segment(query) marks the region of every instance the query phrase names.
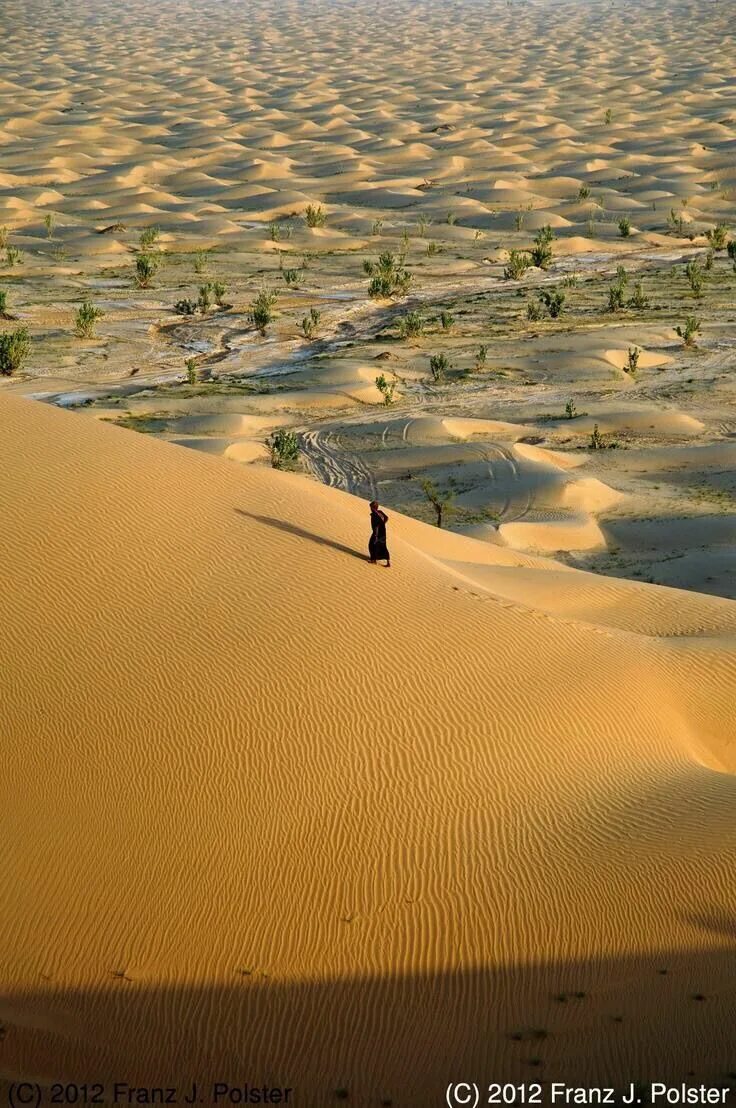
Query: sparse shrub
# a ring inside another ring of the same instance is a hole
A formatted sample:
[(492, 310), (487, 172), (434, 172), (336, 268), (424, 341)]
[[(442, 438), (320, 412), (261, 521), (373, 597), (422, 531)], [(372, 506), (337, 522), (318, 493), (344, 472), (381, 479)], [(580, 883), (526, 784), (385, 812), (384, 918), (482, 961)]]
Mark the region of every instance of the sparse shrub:
[(22, 251), (9, 245), (6, 248), (6, 257), (7, 265), (12, 268), (22, 263), (23, 256)]
[(575, 274), (569, 274), (563, 278), (562, 282), (562, 286), (566, 288), (574, 288), (579, 286), (580, 282), (578, 276)]
[(640, 310), (648, 308), (650, 304), (649, 300), (644, 293), (643, 290), (642, 281), (637, 281), (634, 286), (634, 292), (628, 302), (629, 307)]
[(304, 251), (302, 255), (302, 268), (305, 270), (309, 269), (313, 260), (316, 256), (314, 252), (308, 251)]
[(698, 264), (696, 260), (691, 260), (685, 267), (684, 272), (694, 296), (699, 299), (702, 295), (703, 279), (703, 272)]
[(696, 345), (696, 336), (701, 332), (701, 325), (699, 320), (695, 317), (691, 315), (686, 317), (684, 325), (675, 327), (675, 332), (683, 341), (685, 347), (691, 347)]
[(202, 314), (207, 314), (210, 310), (212, 306), (212, 285), (208, 283), (201, 286), (199, 290), (198, 301), (198, 307)]
[(275, 242), (280, 241), (281, 235), (281, 229), (278, 223), (272, 222), (269, 226), (269, 232), (271, 240)]
[(21, 370), (30, 352), (30, 336), (27, 328), (21, 327), (12, 332), (0, 334), (0, 376), (11, 376)]
[(158, 268), (158, 264), (156, 260), (152, 255), (145, 253), (140, 253), (135, 260), (135, 272), (134, 279), (139, 288), (149, 288)]
[(418, 233), (420, 237), (424, 238), (428, 229), (432, 222), (426, 215), (422, 214), (418, 218)]
[(197, 307), (197, 303), (194, 299), (186, 298), (176, 302), (174, 306), (174, 310), (177, 314), (185, 316), (192, 316), (196, 313)]
[(91, 338), (94, 334), (96, 321), (104, 316), (104, 311), (92, 305), (91, 301), (85, 300), (78, 309), (75, 316), (75, 329), (77, 336), (84, 338)]
[(288, 287), (298, 285), (300, 276), (297, 269), (283, 269), (282, 274), (283, 278)]
[(527, 320), (531, 322), (539, 322), (542, 317), (542, 306), (537, 300), (531, 300), (527, 303), (526, 312)]
[(585, 185), (581, 185), (579, 189), (577, 198), (580, 203), (586, 200), (590, 197), (590, 188)]
[(410, 242), (410, 238), (408, 230), (404, 230), (401, 237), (401, 251), (404, 256), (408, 253)]
[(474, 367), (475, 371), (480, 371), (485, 368), (487, 361), (487, 347), (485, 344), (481, 344), (478, 349), (476, 356)]
[(427, 242), (426, 253), (427, 257), (432, 257), (436, 255), (441, 252), (441, 247), (434, 241)]
[(554, 238), (554, 233), (548, 224), (539, 229), (535, 237), (533, 246), (531, 252), (532, 263), (539, 268), (547, 269), (552, 259), (552, 253), (551, 244)]
[(554, 289), (548, 290), (546, 289), (539, 292), (539, 298), (541, 302), (546, 308), (551, 318), (556, 319), (562, 314), (566, 297), (564, 292), (558, 289)]
[(383, 401), (384, 405), (389, 406), (392, 404), (396, 383), (395, 381), (389, 382), (384, 375), (380, 375), (375, 380), (376, 387), (383, 397)]
[(446, 217), (447, 224), (451, 226), (455, 225), (457, 218), (457, 214), (449, 210)]
[(612, 109), (607, 108), (604, 115), (604, 121), (606, 125), (610, 125), (612, 121)]
[(371, 232), (373, 236), (380, 237), (382, 232), (383, 224), (383, 220), (379, 218), (373, 222)]
[(630, 220), (627, 216), (623, 216), (618, 222), (618, 229), (621, 237), (629, 237), (631, 233), (631, 224)]
[(411, 311), (401, 318), (398, 325), (400, 338), (404, 339), (417, 337), (422, 334), (424, 325), (423, 320), (419, 312), (415, 311)]
[(6, 249), (8, 244), (9, 236), (8, 228), (5, 226), (0, 226), (0, 249)]
[(513, 249), (509, 253), (508, 261), (504, 269), (504, 277), (509, 280), (519, 280), (531, 266), (532, 260), (529, 253)]
[(591, 434), (590, 445), (590, 449), (595, 450), (605, 449), (605, 442), (603, 436), (600, 431), (597, 423), (596, 423)]
[(195, 252), (193, 265), (196, 274), (200, 275), (207, 270), (209, 263), (209, 252), (205, 250)]
[(157, 226), (150, 226), (142, 231), (139, 236), (139, 243), (141, 250), (145, 251), (154, 246), (160, 236), (160, 228)]
[(58, 244), (51, 249), (51, 255), (55, 261), (60, 263), (66, 259), (68, 252), (66, 247), (62, 244)]
[(627, 372), (631, 375), (635, 374), (637, 371), (640, 358), (640, 350), (635, 347), (633, 348), (629, 348), (627, 354), (627, 364), (625, 368)]
[(681, 213), (677, 213), (673, 207), (670, 211), (667, 221), (669, 226), (681, 236), (682, 236), (684, 227), (684, 219)]
[(9, 318), (8, 313), (8, 291), (0, 288), (0, 318), (6, 319)]
[(704, 270), (708, 272), (712, 271), (713, 269), (715, 257), (715, 249), (709, 249), (706, 253), (704, 261)]
[(736, 240), (730, 240), (727, 245), (727, 251), (728, 255), (732, 260), (736, 261)]
[(450, 368), (450, 364), (445, 353), (430, 356), (430, 369), (433, 380), (437, 383), (444, 381), (446, 375)]
[(406, 295), (411, 281), (411, 276), (405, 268), (403, 255), (396, 256), (389, 252), (383, 252), (375, 262), (365, 260), (364, 265), (364, 271), (371, 278), (368, 291), (372, 298), (388, 299), (393, 297)]
[(224, 298), (226, 294), (226, 287), (224, 283), (217, 281), (211, 283), (211, 288), (213, 297), (217, 306), (221, 308), (224, 304)]
[(309, 228), (314, 228), (323, 227), (326, 223), (327, 216), (320, 204), (315, 206), (310, 204), (307, 207), (304, 214), (304, 218)]
[(524, 213), (520, 210), (515, 216), (514, 222), (516, 231), (520, 231), (522, 229), (524, 221)]
[(277, 429), (266, 442), (270, 452), (272, 468), (281, 469), (296, 462), (300, 453), (299, 441), (295, 432), (283, 429)]
[(185, 363), (187, 383), (191, 386), (197, 385), (198, 380), (198, 374), (196, 362), (194, 358), (188, 358)]
[(317, 335), (321, 319), (321, 312), (312, 306), (307, 316), (303, 317), (301, 325), (303, 334), (306, 339), (310, 340), (314, 339)]
[(625, 287), (628, 283), (629, 278), (628, 273), (626, 269), (623, 265), (618, 265), (616, 271), (616, 279), (618, 283)]
[(450, 312), (446, 310), (441, 310), (439, 318), (441, 327), (443, 331), (451, 331), (454, 325), (454, 318)]
[(623, 309), (625, 305), (625, 286), (619, 279), (609, 287), (608, 296), (608, 310), (612, 312), (616, 312)]
[(265, 335), (267, 326), (272, 322), (274, 317), (273, 308), (276, 302), (278, 294), (272, 290), (262, 289), (256, 296), (250, 305), (248, 315), (253, 327)]
[(47, 212), (44, 217), (44, 223), (48, 239), (51, 239), (53, 235), (55, 226), (55, 218), (52, 212)]
[(574, 400), (570, 399), (566, 404), (565, 409), (565, 415), (567, 419), (574, 419), (578, 414)]
[(713, 249), (719, 251), (725, 249), (727, 245), (728, 235), (728, 229), (725, 224), (719, 223), (713, 228), (706, 231), (706, 237), (710, 243)]
[(442, 528), (443, 518), (453, 510), (454, 488), (446, 491), (441, 491), (433, 481), (426, 479), (421, 481), (421, 487), (427, 500), (434, 510), (436, 518), (436, 524), (438, 528)]

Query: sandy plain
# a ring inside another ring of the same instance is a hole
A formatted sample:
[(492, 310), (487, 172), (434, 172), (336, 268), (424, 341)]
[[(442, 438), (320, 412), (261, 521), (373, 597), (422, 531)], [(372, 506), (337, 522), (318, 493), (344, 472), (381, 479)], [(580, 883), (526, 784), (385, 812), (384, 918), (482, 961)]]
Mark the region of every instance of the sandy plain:
[[(736, 1081), (734, 943), (735, 410), (734, 261), (727, 249), (736, 196), (733, 36), (726, 5), (629, 3), (302, 4), (39, 2), (8, 2), (0, 74), (0, 290), (8, 292), (1, 332), (29, 329), (29, 360), (0, 383), (1, 708), (4, 757), (0, 1073), (5, 1080), (96, 1082), (188, 1086), (191, 1079), (294, 1085), (302, 1105), (439, 1105), (449, 1081)], [(364, 563), (368, 496), (387, 505), (394, 565), (389, 573)], [(371, 299), (364, 265), (388, 251), (412, 274), (406, 295)], [(273, 471), (265, 439), (279, 427), (296, 431), (302, 454), (295, 472)], [(529, 251), (543, 227), (553, 230), (549, 263), (508, 278), (510, 251)], [(223, 303), (184, 317), (173, 306), (220, 282)], [(276, 290), (275, 317), (261, 334), (248, 314), (260, 290)], [(75, 335), (75, 312), (86, 299), (103, 312), (91, 337)], [(428, 479), (449, 503), (445, 527), (437, 530), (421, 483)], [(133, 278), (142, 253), (156, 264), (147, 288)], [(689, 347), (676, 332), (691, 315), (701, 326)], [(543, 309), (544, 293), (565, 295), (559, 318)], [(320, 316), (309, 338), (301, 324), (313, 308)], [(320, 208), (325, 223), (308, 227), (307, 208)], [(385, 405), (376, 378), (395, 388)]]

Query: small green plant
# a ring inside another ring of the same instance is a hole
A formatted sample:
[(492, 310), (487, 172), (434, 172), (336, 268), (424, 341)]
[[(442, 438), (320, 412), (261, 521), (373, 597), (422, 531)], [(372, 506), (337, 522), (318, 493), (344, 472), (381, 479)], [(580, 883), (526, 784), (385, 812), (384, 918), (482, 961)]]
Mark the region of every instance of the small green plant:
[(435, 512), (436, 524), (438, 528), (442, 528), (443, 518), (454, 510), (453, 501), (455, 493), (454, 488), (443, 492), (438, 487), (433, 481), (426, 479), (421, 481), (421, 487), (427, 500)]
[(554, 233), (548, 224), (538, 230), (534, 240), (534, 245), (531, 250), (531, 255), (532, 263), (536, 266), (543, 269), (547, 269), (552, 259), (552, 253), (551, 244), (554, 238)]
[(704, 261), (704, 270), (707, 272), (711, 272), (713, 269), (715, 258), (715, 249), (709, 249), (706, 253)]
[(373, 222), (371, 231), (372, 235), (376, 237), (380, 237), (382, 232), (383, 224), (383, 220), (379, 218)]
[(424, 325), (423, 320), (419, 312), (415, 311), (411, 311), (401, 318), (398, 325), (400, 339), (415, 338), (422, 334)]
[(457, 214), (449, 210), (446, 216), (446, 221), (448, 225), (452, 226), (456, 224), (457, 220)]
[(23, 253), (18, 249), (9, 245), (6, 248), (6, 257), (7, 265), (12, 268), (22, 263)]
[(92, 305), (91, 301), (85, 300), (78, 309), (75, 315), (75, 330), (78, 337), (85, 338), (89, 338), (93, 337), (97, 321), (105, 315), (104, 311)]
[(199, 275), (203, 274), (208, 269), (209, 263), (209, 252), (205, 250), (200, 250), (195, 253), (193, 262), (195, 273)]
[(0, 249), (5, 250), (7, 247), (9, 239), (9, 234), (7, 226), (0, 226)]
[(157, 226), (150, 226), (141, 231), (139, 238), (139, 243), (141, 250), (145, 251), (151, 249), (160, 237), (160, 228)]
[(478, 349), (475, 360), (474, 367), (475, 371), (481, 371), (485, 368), (487, 361), (487, 347), (485, 344), (481, 344)]
[(590, 197), (590, 188), (584, 184), (579, 187), (577, 198), (578, 202), (582, 202), (586, 200)]
[(194, 299), (186, 298), (176, 302), (174, 306), (174, 310), (176, 314), (186, 316), (192, 316), (196, 313), (197, 307), (197, 303)]
[(695, 317), (691, 315), (686, 317), (684, 325), (680, 326), (678, 325), (675, 329), (676, 334), (683, 340), (683, 344), (687, 347), (692, 347), (696, 345), (696, 338), (701, 330), (701, 325), (699, 320)]
[(627, 216), (623, 216), (618, 222), (618, 228), (620, 236), (625, 238), (630, 236), (631, 232), (631, 224), (630, 220)]
[(524, 222), (524, 214), (521, 210), (516, 213), (514, 220), (515, 228), (518, 232), (522, 229)]
[(714, 250), (720, 251), (726, 248), (728, 239), (728, 228), (724, 223), (719, 223), (713, 228), (706, 231), (706, 237)]
[(605, 440), (599, 429), (598, 423), (596, 423), (591, 434), (590, 445), (590, 449), (595, 450), (605, 449)]
[(395, 381), (389, 382), (384, 375), (380, 375), (375, 380), (376, 387), (383, 397), (383, 401), (384, 405), (389, 406), (392, 404), (396, 385)]
[(211, 283), (211, 287), (212, 293), (215, 303), (218, 307), (224, 307), (224, 300), (226, 293), (226, 287), (224, 283), (217, 281)]
[(449, 361), (444, 353), (433, 355), (429, 358), (430, 370), (433, 380), (437, 383), (443, 382), (450, 367)]
[(446, 332), (451, 331), (454, 325), (454, 318), (450, 312), (443, 309), (440, 313), (439, 319), (442, 330)]
[(607, 126), (611, 124), (612, 120), (612, 108), (607, 108), (604, 115), (604, 121)]
[(12, 332), (0, 334), (0, 376), (11, 376), (22, 369), (30, 352), (30, 336), (27, 328), (21, 327)]
[(726, 246), (728, 257), (736, 262), (736, 240), (732, 240), (728, 242), (727, 247)]
[(542, 318), (542, 306), (537, 300), (531, 300), (527, 302), (526, 311), (526, 317), (529, 322), (539, 322)]
[(642, 283), (643, 282), (639, 281), (634, 284), (634, 292), (628, 302), (628, 307), (640, 310), (646, 309), (650, 306), (650, 302), (644, 293)]
[(637, 371), (641, 352), (638, 348), (634, 347), (628, 349), (627, 356), (627, 364), (625, 368), (626, 372), (633, 376)]
[(375, 262), (365, 260), (364, 265), (364, 271), (371, 278), (368, 291), (370, 297), (384, 299), (406, 295), (411, 281), (411, 276), (404, 266), (404, 255), (396, 256), (389, 252), (383, 252)]
[(677, 213), (673, 207), (670, 211), (667, 221), (672, 230), (677, 232), (678, 235), (682, 236), (684, 227), (684, 218), (681, 213)]
[(283, 269), (282, 276), (288, 287), (295, 286), (299, 283), (300, 275), (298, 269)]
[(273, 308), (276, 302), (278, 294), (273, 290), (262, 289), (256, 296), (249, 306), (248, 316), (253, 327), (265, 335), (267, 326), (272, 322), (274, 317)]
[(565, 409), (565, 417), (570, 420), (576, 418), (578, 412), (574, 400), (570, 399), (566, 404)]
[(186, 375), (187, 383), (191, 386), (197, 385), (198, 380), (198, 371), (196, 362), (194, 358), (188, 358), (185, 363)]
[(508, 280), (518, 280), (525, 274), (532, 264), (532, 260), (529, 253), (513, 249), (509, 253), (508, 261), (504, 269), (504, 277)]
[(322, 228), (326, 223), (327, 215), (321, 205), (313, 205), (309, 204), (306, 209), (304, 215), (305, 222), (309, 228)]
[(701, 298), (703, 285), (703, 272), (695, 259), (686, 264), (684, 272), (693, 294), (695, 298)]
[(156, 273), (158, 268), (158, 264), (155, 258), (151, 255), (147, 253), (140, 253), (135, 260), (135, 267), (134, 280), (138, 287), (143, 288), (149, 288)]
[(425, 238), (428, 229), (432, 222), (425, 214), (419, 214), (417, 225), (419, 237)]
[(431, 258), (441, 252), (441, 248), (435, 241), (431, 241), (427, 243), (426, 250), (426, 255)]
[(269, 231), (270, 237), (272, 241), (276, 242), (280, 241), (281, 237), (281, 229), (279, 224), (273, 221), (269, 226)]
[(212, 285), (208, 283), (200, 286), (197, 304), (199, 309), (203, 315), (208, 313), (212, 306)]
[(539, 293), (539, 298), (541, 302), (546, 308), (551, 318), (555, 319), (560, 317), (563, 312), (565, 300), (565, 293), (558, 289), (544, 290)]
[(52, 239), (55, 227), (55, 218), (52, 212), (47, 212), (44, 217), (44, 223), (48, 239)]
[(613, 313), (624, 309), (625, 303), (625, 284), (618, 280), (609, 286), (608, 295), (608, 310)]
[(307, 339), (312, 340), (317, 336), (321, 319), (321, 312), (312, 306), (307, 316), (303, 317), (301, 324), (303, 336)]
[(60, 263), (66, 259), (68, 252), (66, 247), (62, 244), (58, 244), (52, 248), (50, 252), (55, 261)]
[(295, 463), (298, 459), (300, 450), (298, 437), (295, 432), (283, 429), (278, 429), (267, 440), (267, 445), (269, 449), (272, 468), (282, 469)]
[(566, 288), (575, 288), (579, 286), (580, 282), (579, 277), (575, 274), (568, 274), (563, 278), (562, 282), (562, 286)]
[(5, 319), (9, 319), (8, 308), (8, 291), (0, 288), (0, 318)]

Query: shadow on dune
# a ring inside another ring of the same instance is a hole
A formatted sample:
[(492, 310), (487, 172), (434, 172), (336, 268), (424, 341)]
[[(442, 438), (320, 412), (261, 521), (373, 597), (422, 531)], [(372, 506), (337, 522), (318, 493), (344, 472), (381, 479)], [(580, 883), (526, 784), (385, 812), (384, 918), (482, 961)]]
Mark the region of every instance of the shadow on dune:
[[(74, 1081), (180, 1086), (180, 1103), (196, 1079), (199, 1103), (213, 1104), (212, 1083), (288, 1085), (297, 1090), (292, 1103), (312, 1108), (345, 1100), (354, 1105), (402, 1105), (423, 1108), (443, 1104), (448, 1081), (608, 1084), (622, 1090), (631, 1083), (655, 1081), (728, 1084), (736, 1070), (736, 944), (727, 949), (624, 958), (479, 969), (472, 971), (281, 984), (268, 976), (271, 966), (233, 966), (231, 984), (154, 986), (133, 970), (101, 969), (99, 989), (77, 990), (47, 978), (37, 989), (0, 997), (5, 1034), (0, 1046), (0, 1066), (5, 1080)], [(360, 919), (348, 924), (351, 938), (360, 943)]]
[(326, 546), (364, 561), (369, 561), (368, 555), (362, 553), (355, 549), (276, 518), (260, 515), (236, 508), (236, 513), (242, 516), (282, 531), (313, 542), (322, 546)]

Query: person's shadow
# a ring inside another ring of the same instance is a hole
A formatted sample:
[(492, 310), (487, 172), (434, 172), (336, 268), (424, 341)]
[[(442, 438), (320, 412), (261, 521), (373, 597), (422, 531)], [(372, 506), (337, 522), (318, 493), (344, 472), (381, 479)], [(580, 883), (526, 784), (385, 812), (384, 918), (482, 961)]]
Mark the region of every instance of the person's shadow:
[(301, 528), (297, 526), (275, 518), (251, 513), (242, 509), (236, 508), (237, 514), (272, 527), (276, 529), (311, 541), (319, 545), (330, 547), (338, 551), (356, 558), (362, 561), (369, 561), (369, 557), (350, 547)]

